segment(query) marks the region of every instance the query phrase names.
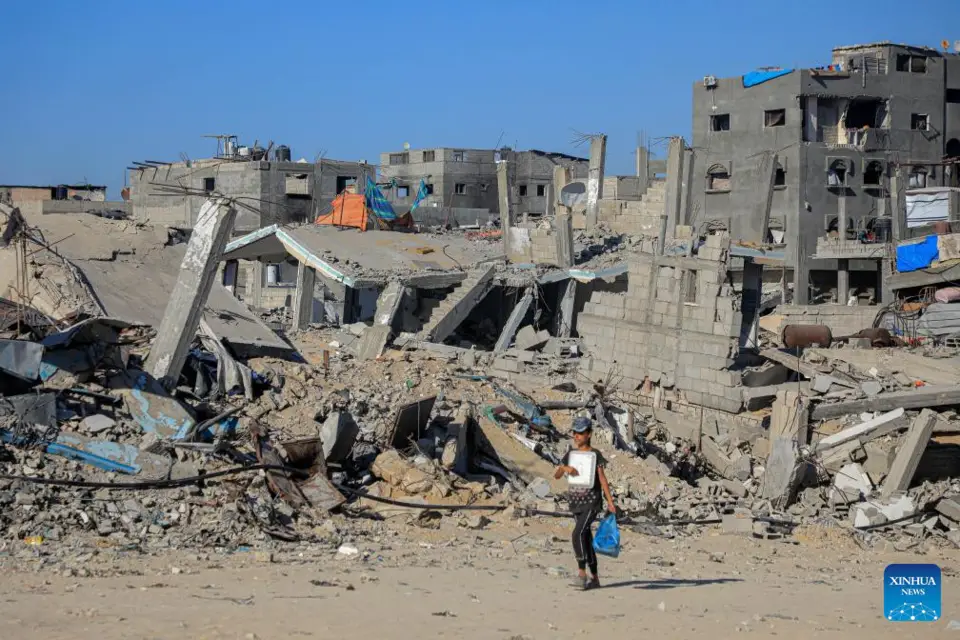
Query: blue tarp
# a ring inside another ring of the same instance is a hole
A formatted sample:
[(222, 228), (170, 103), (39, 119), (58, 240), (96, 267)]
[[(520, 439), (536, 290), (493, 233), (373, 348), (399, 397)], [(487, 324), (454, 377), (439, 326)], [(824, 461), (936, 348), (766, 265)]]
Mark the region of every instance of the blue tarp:
[(763, 83), (778, 77), (792, 73), (795, 69), (782, 69), (784, 70), (760, 71), (755, 71), (745, 74), (742, 79), (744, 88), (752, 87)]
[(391, 221), (397, 218), (396, 214), (392, 207), (386, 199), (381, 191), (368, 175), (365, 192), (366, 204), (367, 208), (373, 212), (378, 218)]
[(896, 250), (897, 256), (897, 268), (898, 272), (908, 272), (926, 268), (930, 266), (934, 260), (939, 259), (938, 240), (937, 235), (928, 236), (921, 242), (917, 244), (904, 245), (898, 246)]

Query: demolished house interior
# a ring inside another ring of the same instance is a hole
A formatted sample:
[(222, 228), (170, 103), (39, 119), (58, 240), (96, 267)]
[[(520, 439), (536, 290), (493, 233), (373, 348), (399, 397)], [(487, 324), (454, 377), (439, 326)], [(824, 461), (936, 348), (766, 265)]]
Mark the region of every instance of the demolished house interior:
[[(604, 197), (603, 143), (592, 144), (587, 184), (569, 187), (559, 175), (547, 214), (533, 218), (512, 212), (509, 195), (502, 197), (501, 229), (366, 228), (338, 224), (271, 225), (239, 236), (232, 231), (238, 209), (252, 205), (210, 193), (190, 232), (89, 214), (25, 215), (17, 208), (0, 204), (0, 427), (5, 508), (0, 520), (10, 536), (42, 535), (52, 540), (85, 534), (156, 546), (229, 545), (306, 537), (331, 512), (355, 514), (406, 505), (421, 518), (453, 514), (463, 504), (532, 518), (562, 514), (562, 487), (551, 470), (569, 446), (568, 426), (575, 415), (591, 415), (600, 445), (616, 453), (618, 466), (654, 480), (641, 484), (611, 478), (624, 526), (655, 536), (691, 535), (702, 526), (762, 538), (788, 537), (797, 525), (826, 520), (864, 542), (893, 539), (903, 548), (923, 544), (960, 546), (960, 290), (898, 269), (934, 254), (928, 249), (886, 267), (892, 290), (903, 293), (897, 304), (850, 308), (844, 304), (790, 306), (781, 247), (731, 237), (729, 228), (683, 225), (671, 179), (653, 179), (635, 199)], [(960, 258), (956, 236), (940, 232), (938, 253), (924, 268), (948, 270)], [(147, 506), (126, 504), (110, 485), (131, 482), (157, 492)], [(851, 103), (845, 117), (880, 118), (873, 105)], [(76, 488), (112, 499), (88, 504)], [(169, 489), (205, 499), (182, 503)], [(74, 509), (44, 510), (53, 501)], [(511, 194), (506, 170), (501, 193)]]

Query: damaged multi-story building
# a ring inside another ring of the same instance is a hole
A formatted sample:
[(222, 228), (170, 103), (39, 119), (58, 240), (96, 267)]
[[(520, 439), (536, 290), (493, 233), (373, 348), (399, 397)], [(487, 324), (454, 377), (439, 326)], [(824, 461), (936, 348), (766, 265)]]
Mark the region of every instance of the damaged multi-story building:
[(547, 191), (553, 181), (554, 171), (557, 166), (567, 169), (573, 178), (586, 178), (588, 160), (566, 154), (536, 150), (516, 151), (506, 147), (494, 150), (440, 147), (431, 149), (409, 149), (381, 154), (380, 175), (385, 196), (399, 209), (409, 208), (415, 199), (421, 179), (426, 187), (427, 197), (422, 201), (417, 218), (426, 224), (474, 225), (484, 223), (499, 216), (501, 208), (497, 180), (497, 162), (509, 162), (512, 183), (516, 188), (513, 197), (519, 213), (544, 214), (547, 210)]
[(243, 209), (238, 215), (235, 227), (237, 231), (250, 231), (271, 225), (305, 222), (328, 211), (334, 198), (351, 185), (363, 185), (367, 177), (375, 178), (377, 168), (365, 163), (325, 159), (291, 161), (291, 149), (285, 145), (275, 147), (245, 146), (238, 144), (235, 136), (228, 136), (214, 157), (176, 162), (139, 161), (128, 167), (130, 183), (129, 194), (133, 214), (136, 219), (179, 228), (192, 228), (202, 205), (210, 194), (218, 194), (237, 199), (257, 210)]
[[(687, 152), (684, 169), (690, 204), (683, 208), (697, 224), (720, 220), (735, 239), (766, 233), (763, 207), (755, 207), (758, 190), (757, 166), (762, 152), (777, 154), (769, 223), (776, 239), (786, 243), (787, 266), (793, 270), (794, 301), (805, 305), (826, 288), (845, 289), (845, 274), (849, 268), (851, 294), (875, 301), (880, 300), (878, 263), (883, 249), (850, 246), (851, 252), (818, 250), (818, 238), (831, 236), (880, 245), (890, 238), (891, 179), (901, 170), (904, 189), (960, 186), (956, 168), (943, 163), (944, 157), (960, 157), (960, 54), (928, 48), (883, 42), (834, 48), (831, 61), (820, 68), (800, 69), (767, 68), (741, 76), (726, 78), (704, 77), (693, 88), (693, 149)], [(846, 232), (839, 232), (842, 217)]]

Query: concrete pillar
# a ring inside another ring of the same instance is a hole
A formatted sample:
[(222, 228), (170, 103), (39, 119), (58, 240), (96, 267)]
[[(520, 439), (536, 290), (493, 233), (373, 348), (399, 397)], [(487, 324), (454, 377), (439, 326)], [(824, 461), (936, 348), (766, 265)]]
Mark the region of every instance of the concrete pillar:
[(145, 370), (169, 390), (176, 386), (190, 346), (196, 335), (197, 329), (225, 247), (230, 236), (236, 216), (236, 208), (226, 199), (208, 199), (201, 208), (190, 238), (179, 272), (177, 282), (170, 297), (145, 366)]
[(570, 181), (569, 169), (561, 165), (555, 165), (553, 171), (553, 178), (554, 196), (557, 201), (559, 201), (561, 191)]
[(576, 279), (570, 278), (567, 282), (563, 296), (560, 301), (556, 333), (557, 337), (565, 338), (569, 338), (572, 334), (577, 283)]
[(262, 308), (262, 296), (264, 272), (264, 265), (259, 259), (255, 259), (248, 265), (247, 272), (247, 296), (248, 300), (244, 301), (253, 308)]
[(804, 140), (810, 142), (816, 142), (818, 137), (818, 98), (815, 96), (808, 96), (806, 99), (806, 109), (804, 113), (804, 121), (803, 126)]
[[(693, 149), (684, 149), (683, 153), (682, 189), (679, 220), (678, 224), (687, 225), (693, 225), (693, 204), (695, 196), (694, 191), (695, 182), (694, 178), (695, 162), (695, 157)], [(698, 185), (702, 187), (702, 183)]]
[(565, 212), (557, 214), (555, 218), (556, 222), (555, 229), (557, 248), (557, 256), (558, 266), (562, 268), (569, 268), (573, 266), (575, 258), (574, 251), (574, 241), (572, 221), (572, 214)]
[(747, 349), (759, 349), (758, 337), (759, 321), (760, 315), (759, 310), (762, 297), (762, 277), (763, 267), (757, 264), (751, 259), (745, 259), (743, 267), (741, 305), (742, 320), (739, 347)]
[(504, 326), (499, 336), (494, 348), (494, 353), (501, 353), (507, 350), (510, 345), (529, 309), (533, 301), (534, 293), (532, 288), (528, 288), (523, 296), (513, 309)]
[(545, 205), (544, 213), (545, 217), (553, 217), (555, 210), (555, 206), (556, 196), (553, 184), (551, 183), (545, 186)]
[(891, 234), (894, 245), (904, 238), (906, 226), (906, 185), (904, 168), (901, 166), (897, 166), (890, 180), (891, 202)]
[(222, 283), (227, 290), (233, 295), (236, 296), (236, 286), (239, 267), (239, 262), (236, 260), (227, 260), (222, 265)]
[[(847, 302), (849, 289), (849, 263), (848, 259), (838, 259), (837, 286), (837, 303), (844, 306)], [(841, 251), (847, 239), (846, 193), (843, 188), (838, 195), (838, 233), (840, 240)]]
[(776, 170), (778, 158), (776, 154), (766, 150), (757, 157), (757, 171), (756, 190), (753, 200), (754, 209), (750, 218), (752, 222), (749, 226), (751, 235), (741, 239), (762, 244), (766, 242), (775, 184)]
[(599, 210), (603, 187), (606, 144), (607, 137), (603, 133), (591, 138), (590, 148), (587, 191), (586, 229), (591, 230), (595, 228), (599, 219)]
[(667, 175), (666, 182), (664, 210), (666, 217), (667, 228), (672, 228), (679, 224), (681, 219), (680, 209), (682, 196), (683, 166), (683, 153), (685, 146), (683, 137), (672, 137), (669, 143), (666, 166)]
[(314, 292), (316, 277), (315, 269), (300, 261), (298, 268), (292, 313), (293, 317), (292, 329), (297, 330), (304, 330), (313, 320)]
[(504, 254), (508, 261), (510, 253), (509, 248), (509, 234), (511, 225), (513, 224), (512, 199), (510, 191), (512, 187), (509, 174), (509, 163), (505, 160), (501, 160), (497, 165), (498, 196), (500, 211), (500, 216)]

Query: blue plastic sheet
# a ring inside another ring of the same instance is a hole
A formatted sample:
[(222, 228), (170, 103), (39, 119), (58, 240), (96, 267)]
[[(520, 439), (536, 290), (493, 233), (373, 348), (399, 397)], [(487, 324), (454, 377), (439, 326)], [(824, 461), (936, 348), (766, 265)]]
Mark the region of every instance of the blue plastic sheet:
[(921, 242), (916, 244), (904, 245), (898, 246), (896, 251), (897, 257), (897, 270), (900, 272), (908, 272), (926, 268), (939, 258), (938, 239), (937, 235), (928, 236)]
[(792, 73), (795, 69), (781, 69), (783, 70), (759, 71), (755, 71), (744, 74), (742, 78), (744, 88), (747, 88), (755, 86), (784, 75)]
[(612, 557), (617, 557), (620, 552), (620, 536), (615, 514), (610, 513), (600, 523), (594, 536), (593, 546), (596, 553)]

